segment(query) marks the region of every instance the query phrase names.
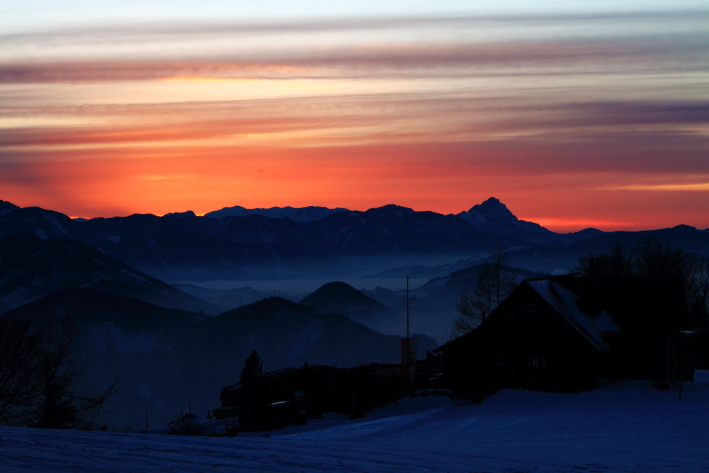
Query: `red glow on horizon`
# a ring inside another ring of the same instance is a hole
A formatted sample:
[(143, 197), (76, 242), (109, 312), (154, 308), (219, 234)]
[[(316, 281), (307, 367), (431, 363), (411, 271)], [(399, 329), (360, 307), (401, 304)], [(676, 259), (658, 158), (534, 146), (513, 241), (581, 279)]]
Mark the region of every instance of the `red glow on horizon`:
[[(375, 144), (364, 146), (351, 146), (290, 148), (269, 146), (205, 147), (172, 145), (163, 147), (141, 146), (33, 151), (34, 156), (52, 156), (47, 160), (37, 159), (20, 162), (0, 179), (4, 191), (2, 198), (20, 206), (35, 205), (73, 215), (108, 217), (145, 213), (160, 215), (191, 210), (200, 215), (226, 207), (238, 205), (249, 208), (324, 206), (364, 210), (390, 204), (446, 214), (464, 211), (492, 196), (499, 198), (520, 219), (530, 220), (557, 232), (570, 232), (592, 227), (605, 231), (664, 228), (686, 223), (701, 228), (709, 227), (709, 219), (703, 209), (709, 208), (709, 197), (703, 192), (607, 190), (607, 186), (617, 176), (607, 173), (574, 172), (571, 168), (550, 173), (541, 157), (552, 152), (565, 153), (565, 149), (544, 148), (536, 150), (525, 143), (471, 143)], [(24, 186), (25, 176), (31, 176), (35, 186)], [(517, 159), (519, 149), (526, 153), (528, 161)]]

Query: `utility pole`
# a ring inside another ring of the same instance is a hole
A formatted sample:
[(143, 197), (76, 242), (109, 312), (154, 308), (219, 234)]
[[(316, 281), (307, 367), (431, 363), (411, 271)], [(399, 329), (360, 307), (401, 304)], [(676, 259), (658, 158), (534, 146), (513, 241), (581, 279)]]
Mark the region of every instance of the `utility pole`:
[(410, 337), (410, 332), (409, 311), (409, 278), (411, 277), (406, 277), (406, 307), (407, 325), (407, 329), (406, 333), (407, 341)]

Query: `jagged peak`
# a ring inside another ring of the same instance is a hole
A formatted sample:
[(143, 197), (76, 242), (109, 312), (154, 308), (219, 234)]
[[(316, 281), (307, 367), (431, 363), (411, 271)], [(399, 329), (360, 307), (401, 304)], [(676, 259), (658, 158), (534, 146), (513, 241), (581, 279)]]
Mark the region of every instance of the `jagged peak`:
[(493, 217), (516, 222), (518, 219), (500, 200), (494, 197), (491, 197), (480, 204), (475, 205), (468, 211), (462, 213), (475, 214), (486, 217)]

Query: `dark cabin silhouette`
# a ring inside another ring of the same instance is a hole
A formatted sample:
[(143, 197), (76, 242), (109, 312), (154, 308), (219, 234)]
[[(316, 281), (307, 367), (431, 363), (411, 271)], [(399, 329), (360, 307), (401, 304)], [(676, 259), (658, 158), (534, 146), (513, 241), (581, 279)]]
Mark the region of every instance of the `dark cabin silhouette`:
[(590, 278), (565, 276), (523, 281), (478, 328), (436, 349), (444, 354), (444, 375), (446, 387), (458, 390), (490, 388), (518, 388), (559, 391), (575, 391), (589, 389), (595, 385), (597, 378), (647, 379), (663, 384), (693, 380), (694, 365), (691, 333), (681, 331), (685, 310), (685, 299), (681, 280), (626, 278)]

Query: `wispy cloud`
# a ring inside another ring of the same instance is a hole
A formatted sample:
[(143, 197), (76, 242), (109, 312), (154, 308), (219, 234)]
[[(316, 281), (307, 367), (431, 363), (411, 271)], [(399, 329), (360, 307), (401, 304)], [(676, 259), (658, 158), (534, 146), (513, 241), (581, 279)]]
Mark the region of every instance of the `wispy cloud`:
[[(709, 89), (709, 13), (704, 12), (586, 15), (369, 18), (272, 23), (168, 24), (64, 30), (0, 36), (0, 188), (17, 204), (54, 206), (77, 215), (105, 215), (101, 209), (163, 213), (186, 207), (201, 213), (228, 205), (339, 205), (357, 209), (393, 202), (432, 210), (456, 212), (494, 194), (522, 214), (574, 226), (595, 222), (608, 228), (642, 226), (659, 217), (672, 224), (680, 213), (686, 223), (702, 224), (689, 212), (702, 203), (689, 202), (706, 189), (708, 180), (688, 177), (709, 175)], [(593, 207), (617, 208), (618, 193), (631, 194), (614, 216), (607, 216)], [(662, 192), (630, 193), (626, 190), (653, 190)]]
[(607, 188), (609, 190), (619, 190), (642, 191), (670, 191), (674, 192), (679, 191), (700, 191), (704, 192), (709, 191), (709, 182), (703, 182), (699, 183), (669, 184), (632, 184)]
[(374, 44), (351, 47), (330, 47), (315, 51), (307, 50), (289, 51), (285, 54), (278, 51), (263, 51), (258, 57), (248, 54), (211, 58), (207, 55), (193, 59), (109, 60), (88, 61), (75, 58), (58, 61), (49, 58), (27, 62), (7, 61), (0, 63), (0, 83), (8, 84), (68, 82), (127, 81), (180, 78), (229, 79), (366, 78), (389, 77), (403, 78), (529, 75), (672, 72), (706, 71), (709, 61), (709, 34), (688, 38), (669, 38), (662, 36), (650, 36), (632, 40), (622, 39), (611, 41), (585, 40), (501, 42), (481, 44), (444, 43), (440, 44)]

